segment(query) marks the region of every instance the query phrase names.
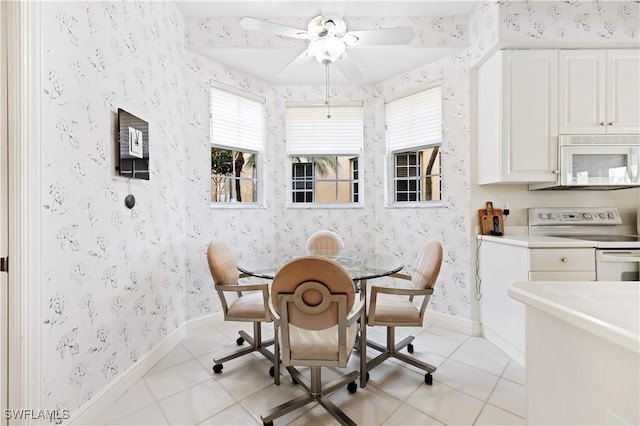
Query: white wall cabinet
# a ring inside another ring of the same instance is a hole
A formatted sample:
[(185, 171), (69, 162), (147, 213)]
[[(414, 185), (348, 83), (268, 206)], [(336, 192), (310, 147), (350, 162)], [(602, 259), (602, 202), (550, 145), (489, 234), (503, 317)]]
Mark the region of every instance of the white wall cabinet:
[(479, 251), (479, 271), (481, 280), (480, 319), (484, 336), (509, 356), (523, 365), (525, 350), (525, 322), (524, 305), (510, 297), (507, 292), (509, 287), (518, 281), (595, 281), (595, 248), (531, 248), (482, 239)]
[(557, 160), (558, 110), (558, 50), (503, 50), (497, 52), (478, 69), (478, 184), (547, 182), (556, 180), (555, 172)]
[(585, 50), (559, 50), (559, 109), (560, 113), (559, 134), (640, 134), (640, 54), (638, 49), (587, 49)]

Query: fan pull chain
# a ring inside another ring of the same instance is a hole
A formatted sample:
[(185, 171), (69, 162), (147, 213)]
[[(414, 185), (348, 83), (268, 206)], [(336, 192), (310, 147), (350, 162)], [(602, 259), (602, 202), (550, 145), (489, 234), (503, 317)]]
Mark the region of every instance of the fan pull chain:
[(326, 98), (325, 103), (327, 107), (327, 118), (330, 119), (331, 117), (330, 113), (329, 96), (329, 80), (330, 76), (329, 71), (329, 67), (330, 61), (326, 60), (322, 62), (326, 63), (325, 64), (326, 72)]

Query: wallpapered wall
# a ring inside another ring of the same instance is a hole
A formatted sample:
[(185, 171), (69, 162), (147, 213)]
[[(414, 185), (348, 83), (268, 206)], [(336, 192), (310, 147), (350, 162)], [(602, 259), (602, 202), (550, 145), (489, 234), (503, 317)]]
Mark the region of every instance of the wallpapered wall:
[[(172, 2), (42, 2), (42, 223), (43, 270), (42, 283), (42, 347), (43, 407), (73, 410), (84, 403), (185, 321), (185, 218), (187, 201), (185, 193), (185, 120), (184, 74), (182, 36), (184, 29), (183, 16)], [(115, 176), (115, 142), (116, 114), (118, 106), (150, 122), (150, 181), (133, 181)], [(124, 206), (124, 197), (132, 192), (138, 200), (133, 213)], [(167, 303), (167, 317), (161, 315), (162, 303)]]
[[(409, 264), (424, 240), (436, 237), (445, 243), (445, 258), (438, 292), (432, 299), (433, 310), (465, 319), (472, 318), (473, 278), (471, 273), (473, 168), (470, 141), (470, 63), (515, 29), (505, 18), (518, 12), (520, 31), (530, 32), (536, 21), (545, 21), (548, 38), (558, 37), (557, 27), (575, 21), (572, 14), (580, 7), (588, 9), (590, 34), (606, 33), (612, 20), (619, 29), (609, 34), (622, 40), (638, 31), (619, 3), (597, 2), (582, 6), (564, 2), (555, 18), (538, 3), (483, 3), (474, 9), (468, 29), (473, 46), (452, 56), (373, 86), (332, 86), (332, 98), (364, 100), (365, 134), (364, 209), (286, 209), (284, 127), (286, 100), (323, 100), (323, 86), (274, 86), (205, 59), (184, 48), (185, 20), (173, 2), (42, 2), (42, 60), (43, 318), (43, 404), (50, 408), (77, 409), (185, 320), (220, 310), (206, 264), (205, 249), (211, 238), (225, 238), (240, 252), (258, 253), (290, 246), (302, 247), (307, 235), (323, 227), (339, 231), (348, 246), (362, 251), (372, 246), (399, 255)], [(384, 148), (383, 97), (435, 80), (442, 79), (444, 98), (443, 191), (444, 207), (431, 209), (390, 209), (384, 207)], [(211, 208), (209, 201), (209, 83), (211, 79), (266, 97), (267, 131), (264, 171), (266, 206), (252, 209)], [(151, 145), (151, 181), (132, 181), (114, 175), (115, 113), (119, 106), (149, 121)], [(456, 20), (444, 20), (444, 34), (461, 34)], [(122, 203), (128, 192), (139, 198), (133, 214)], [(637, 22), (638, 4), (624, 2), (630, 9)], [(161, 304), (168, 303), (168, 317), (162, 319)], [(585, 37), (572, 31), (566, 30), (567, 37)]]
[(575, 40), (597, 42), (605, 40), (638, 40), (639, 17), (638, 12), (639, 3), (631, 1), (618, 2), (614, 1), (536, 1), (518, 2), (506, 1), (500, 6), (499, 37), (501, 41), (524, 39), (530, 39), (543, 41), (556, 40)]

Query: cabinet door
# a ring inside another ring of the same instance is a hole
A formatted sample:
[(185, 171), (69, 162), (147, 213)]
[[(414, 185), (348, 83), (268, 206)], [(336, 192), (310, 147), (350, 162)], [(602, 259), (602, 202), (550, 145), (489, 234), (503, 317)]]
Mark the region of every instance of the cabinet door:
[(501, 136), (502, 150), (501, 154), (502, 182), (547, 182), (556, 180), (555, 170), (557, 166), (558, 102), (558, 52), (554, 50), (515, 50), (503, 52), (502, 75), (502, 113)]
[(596, 275), (595, 271), (573, 271), (569, 272), (555, 271), (529, 271), (529, 281), (596, 281)]
[(618, 134), (640, 134), (640, 55), (638, 49), (607, 50), (607, 133)]
[(559, 134), (599, 134), (606, 133), (607, 128), (606, 113), (606, 82), (605, 78), (606, 66), (606, 50), (600, 49), (598, 50), (560, 50), (559, 55), (559, 108), (560, 112), (559, 129)]

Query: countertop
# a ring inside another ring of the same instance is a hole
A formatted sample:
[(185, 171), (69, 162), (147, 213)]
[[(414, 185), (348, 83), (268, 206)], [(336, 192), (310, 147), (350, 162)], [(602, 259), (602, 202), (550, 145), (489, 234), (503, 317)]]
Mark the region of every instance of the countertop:
[(508, 289), (509, 296), (531, 307), (535, 308), (613, 343), (640, 354), (640, 282), (587, 282), (533, 281), (531, 282), (517, 282)]
[(595, 247), (597, 243), (590, 241), (548, 236), (536, 235), (506, 235), (502, 236), (478, 235), (477, 238), (482, 241), (490, 241), (510, 245), (532, 248), (591, 248)]

